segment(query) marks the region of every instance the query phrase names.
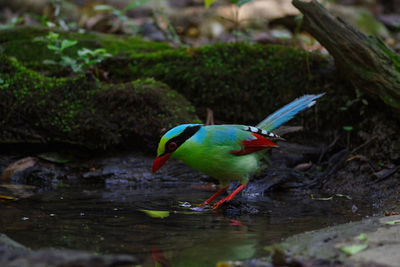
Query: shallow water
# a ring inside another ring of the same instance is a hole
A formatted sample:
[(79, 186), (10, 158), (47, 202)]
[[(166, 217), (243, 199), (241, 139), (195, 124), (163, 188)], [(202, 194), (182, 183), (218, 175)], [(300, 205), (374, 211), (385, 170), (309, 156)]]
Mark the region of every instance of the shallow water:
[[(30, 198), (0, 204), (0, 231), (20, 243), (34, 249), (46, 247), (66, 248), (92, 251), (102, 253), (126, 253), (135, 255), (143, 261), (143, 266), (154, 266), (151, 250), (159, 250), (172, 266), (215, 266), (216, 262), (226, 260), (241, 260), (265, 256), (263, 248), (293, 234), (359, 219), (371, 212), (357, 204), (358, 211), (354, 212), (353, 201), (345, 198), (336, 198), (331, 201), (322, 201), (312, 200), (309, 195), (301, 193), (241, 196), (237, 198), (242, 204), (258, 210), (256, 214), (240, 214), (240, 209), (234, 208), (217, 212), (193, 212), (189, 209), (181, 206), (182, 201), (196, 204), (203, 201), (213, 193), (196, 188), (200, 184), (173, 182), (153, 184), (142, 187), (127, 186), (122, 179), (120, 183), (114, 179), (103, 184), (69, 187), (49, 192), (45, 192)], [(168, 210), (171, 214), (166, 218), (152, 218), (137, 209), (160, 210)]]

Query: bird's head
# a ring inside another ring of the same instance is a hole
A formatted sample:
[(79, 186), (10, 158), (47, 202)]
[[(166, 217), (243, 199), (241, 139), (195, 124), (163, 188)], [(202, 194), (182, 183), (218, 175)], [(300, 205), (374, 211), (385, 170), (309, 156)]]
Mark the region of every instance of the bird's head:
[(201, 124), (182, 124), (171, 129), (163, 135), (159, 143), (157, 151), (157, 155), (154, 161), (152, 171), (154, 173), (163, 166), (166, 162), (176, 150), (178, 150), (181, 145), (187, 140), (193, 136), (202, 126)]

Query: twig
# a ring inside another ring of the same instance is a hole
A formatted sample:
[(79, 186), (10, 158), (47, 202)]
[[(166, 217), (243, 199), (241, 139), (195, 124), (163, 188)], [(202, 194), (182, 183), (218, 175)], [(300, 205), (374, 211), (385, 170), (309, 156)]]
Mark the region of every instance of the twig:
[(356, 152), (357, 151), (370, 143), (375, 139), (378, 137), (376, 136), (374, 136), (359, 146), (353, 149), (350, 154), (352, 154)]

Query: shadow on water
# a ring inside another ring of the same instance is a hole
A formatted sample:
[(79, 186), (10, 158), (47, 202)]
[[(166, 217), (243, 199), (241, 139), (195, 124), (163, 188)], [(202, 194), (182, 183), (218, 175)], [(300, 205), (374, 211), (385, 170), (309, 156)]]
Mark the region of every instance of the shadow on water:
[[(123, 185), (117, 186), (115, 181), (104, 185), (73, 186), (55, 191), (42, 193), (33, 197), (0, 204), (0, 232), (33, 249), (48, 247), (65, 248), (85, 250), (101, 253), (125, 253), (132, 254), (143, 260), (143, 266), (154, 266), (151, 250), (156, 251), (168, 260), (172, 266), (214, 266), (217, 261), (247, 259), (264, 255), (263, 247), (293, 234), (359, 219), (367, 214), (368, 210), (363, 214), (352, 211), (352, 201), (341, 199), (335, 199), (331, 201), (315, 201), (301, 194), (243, 196), (239, 199), (258, 210), (258, 214), (237, 214), (228, 210), (216, 212), (209, 211), (197, 213), (179, 205), (183, 202), (200, 203), (209, 196), (210, 192), (193, 188), (193, 183), (161, 183), (143, 188)], [(138, 209), (159, 210), (168, 210), (171, 214), (165, 218), (152, 218)]]

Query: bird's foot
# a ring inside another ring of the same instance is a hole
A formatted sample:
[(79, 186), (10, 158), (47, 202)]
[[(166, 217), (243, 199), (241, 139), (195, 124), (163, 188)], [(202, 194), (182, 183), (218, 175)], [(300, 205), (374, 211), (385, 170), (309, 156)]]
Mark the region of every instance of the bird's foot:
[(224, 202), (232, 200), (234, 196), (240, 192), (243, 189), (248, 185), (246, 184), (240, 184), (240, 186), (235, 189), (231, 194), (222, 199), (216, 203), (215, 203), (213, 207), (213, 211), (217, 210)]
[(222, 193), (226, 191), (228, 188), (228, 186), (226, 186), (220, 189), (208, 199), (202, 203), (198, 205), (201, 206), (207, 206), (218, 196)]
[(215, 211), (227, 200), (229, 199), (224, 198), (222, 199), (213, 205), (213, 209), (211, 210)]

